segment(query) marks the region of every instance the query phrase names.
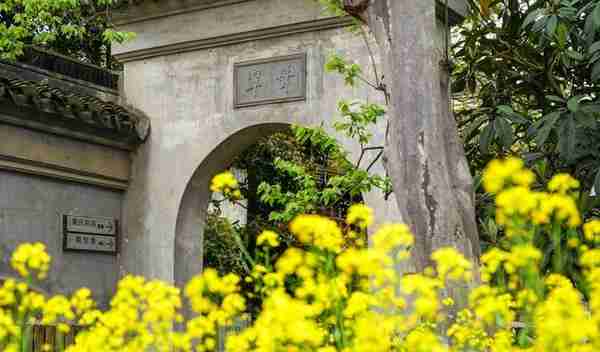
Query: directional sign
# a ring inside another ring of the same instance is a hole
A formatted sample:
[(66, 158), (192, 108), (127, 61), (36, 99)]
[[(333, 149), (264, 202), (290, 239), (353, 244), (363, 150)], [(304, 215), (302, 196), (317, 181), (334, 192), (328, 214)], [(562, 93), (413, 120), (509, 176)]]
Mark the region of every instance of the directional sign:
[(63, 251), (96, 252), (110, 254), (116, 254), (118, 250), (118, 220), (110, 218), (73, 215), (63, 215)]
[(116, 235), (116, 221), (115, 219), (99, 217), (77, 216), (73, 215), (66, 215), (66, 221), (67, 231), (70, 232), (89, 233), (105, 235)]
[(116, 253), (116, 238), (112, 236), (106, 236), (90, 234), (68, 233), (66, 235), (66, 250), (77, 250), (94, 251), (112, 253)]

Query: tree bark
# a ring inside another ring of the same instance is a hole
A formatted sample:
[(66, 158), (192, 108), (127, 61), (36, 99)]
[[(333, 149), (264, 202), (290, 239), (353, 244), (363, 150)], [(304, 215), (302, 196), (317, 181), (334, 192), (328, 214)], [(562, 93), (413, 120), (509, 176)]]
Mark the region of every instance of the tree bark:
[(389, 95), (389, 127), (386, 139), (386, 169), (390, 177), (403, 219), (411, 228), (417, 239), (413, 254), (415, 269), (421, 270), (430, 264), (430, 254), (439, 247), (453, 246), (477, 263), (480, 252), (474, 208), (473, 183), (455, 121), (450, 107), (448, 67), (445, 63), (444, 50), (436, 46), (438, 31), (434, 0), (372, 0), (366, 14), (368, 25), (379, 46), (385, 73), (384, 79)]

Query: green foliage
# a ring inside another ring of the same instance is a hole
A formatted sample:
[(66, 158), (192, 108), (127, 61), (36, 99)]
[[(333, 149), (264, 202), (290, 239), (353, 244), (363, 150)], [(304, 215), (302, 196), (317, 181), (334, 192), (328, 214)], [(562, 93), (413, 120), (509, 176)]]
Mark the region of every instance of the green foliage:
[(600, 109), (597, 87), (600, 70), (600, 37), (598, 33), (600, 22), (594, 21), (595, 13), (600, 13), (600, 2), (596, 0), (570, 1), (511, 1), (492, 1), (487, 8), (475, 11), (457, 35), (458, 41), (454, 48), (456, 67), (454, 71), (454, 92), (464, 94), (457, 107), (469, 158), (476, 169), (492, 158), (516, 152), (529, 154), (548, 161), (556, 171), (570, 171), (586, 182), (587, 189), (591, 188), (593, 178), (600, 170), (600, 131), (597, 125)]
[(342, 0), (318, 0), (319, 3), (324, 7), (327, 12), (334, 15), (341, 16), (345, 14), (343, 7)]
[(331, 137), (324, 129), (322, 126), (316, 127), (304, 127), (296, 125), (297, 126), (292, 126), (292, 132), (295, 139), (305, 148), (309, 149), (313, 158), (343, 158), (343, 150), (335, 138)]
[[(316, 214), (332, 216), (341, 224), (349, 207), (355, 203), (361, 202), (363, 194), (377, 188), (387, 191), (390, 187), (389, 180), (357, 167), (348, 161), (341, 145), (321, 127), (310, 127), (293, 126), (289, 133), (278, 133), (263, 139), (243, 153), (233, 164), (236, 168), (247, 169), (250, 181), (240, 184), (241, 193), (248, 203), (248, 225), (233, 224), (219, 212), (219, 201), (214, 213), (209, 214), (204, 234), (205, 266), (215, 268), (221, 273), (233, 273), (243, 276), (253, 275), (252, 269), (258, 263), (265, 266), (269, 263), (274, 263), (287, 247), (302, 247), (288, 230), (288, 223), (300, 214)], [(281, 246), (266, 251), (256, 243), (257, 236), (264, 230), (277, 230)], [(256, 283), (244, 283), (244, 291), (253, 299), (250, 303), (253, 311), (258, 311), (261, 304), (261, 287), (256, 287)], [(346, 246), (363, 246), (366, 242), (366, 238), (346, 238)], [(239, 200), (230, 199), (238, 205), (243, 206)], [(370, 120), (364, 117), (361, 121)]]
[[(231, 221), (222, 215), (218, 209), (208, 214), (203, 235), (203, 267), (215, 269), (220, 275), (233, 274), (243, 278), (251, 276), (256, 265), (261, 265), (270, 263), (281, 254), (281, 250), (274, 249), (266, 251), (255, 246), (256, 233), (252, 232), (254, 228), (231, 223)], [(243, 281), (239, 283), (247, 299), (248, 314), (256, 314), (261, 308), (262, 300), (260, 292), (262, 288), (254, 282)], [(285, 242), (286, 246), (281, 249), (290, 247), (292, 241), (289, 237)]]
[(351, 63), (347, 61), (339, 55), (331, 55), (325, 67), (327, 71), (336, 72), (344, 76), (345, 83), (350, 86), (355, 86), (357, 79), (360, 79), (360, 75), (362, 71), (360, 66), (355, 63)]
[(242, 230), (240, 226), (231, 224), (229, 220), (220, 216), (218, 212), (213, 213), (209, 213), (206, 220), (206, 226), (203, 236), (203, 245), (204, 251), (203, 253), (204, 265), (215, 269), (222, 275), (229, 273), (234, 273), (241, 276), (247, 275), (249, 270), (247, 265), (244, 261), (236, 242), (235, 236), (241, 234)]
[(372, 135), (370, 131), (369, 127), (377, 123), (385, 114), (385, 109), (378, 104), (366, 103), (362, 103), (357, 101), (349, 102), (342, 100), (338, 102), (338, 110), (344, 119), (346, 121), (340, 122), (336, 122), (334, 125), (337, 131), (341, 131), (348, 137), (354, 140), (358, 140), (362, 144), (368, 144), (371, 140)]
[(4, 0), (0, 5), (0, 59), (14, 60), (23, 54), (23, 46), (32, 44), (45, 47), (69, 56), (98, 65), (110, 65), (110, 45), (114, 42), (121, 43), (130, 39), (135, 35), (131, 33), (117, 31), (111, 23), (110, 16), (111, 10), (116, 4), (116, 0)]
[[(453, 92), (460, 95), (455, 101), (455, 111), (471, 168), (478, 176), (488, 160), (513, 154), (520, 154), (541, 178), (537, 187), (543, 187), (553, 173), (569, 172), (583, 183), (579, 206), (587, 218), (596, 210), (597, 198), (588, 196), (596, 182), (596, 189), (600, 189), (600, 114), (600, 98), (598, 94), (600, 71), (600, 1), (596, 0), (505, 0), (479, 2), (465, 23), (454, 34), (453, 58), (455, 62)], [(478, 190), (478, 213), (484, 242), (495, 243), (497, 234), (494, 226), (489, 223), (491, 197)]]
[(7, 27), (5, 23), (0, 23), (0, 58), (4, 59), (15, 60), (17, 56), (23, 53), (23, 39), (27, 36), (27, 32), (24, 28), (20, 27), (13, 26)]
[(358, 201), (363, 194), (377, 188), (386, 191), (389, 183), (386, 179), (376, 175), (371, 175), (368, 171), (355, 166), (346, 160), (341, 146), (321, 128), (310, 128), (295, 126), (293, 131), (295, 139), (312, 150), (316, 150), (320, 159), (327, 162), (324, 172), (329, 173), (328, 179), (324, 182), (318, 180), (316, 175), (297, 163), (275, 158), (274, 164), (277, 171), (288, 176), (296, 186), (294, 191), (282, 188), (281, 185), (264, 182), (258, 187), (258, 193), (261, 201), (278, 209), (270, 212), (270, 220), (278, 222), (286, 223), (300, 214), (318, 213), (324, 209), (348, 206), (351, 200)]
[[(346, 153), (337, 140), (328, 134), (322, 126), (314, 127), (292, 126), (289, 133), (278, 133), (263, 139), (245, 152), (233, 163), (235, 167), (248, 170), (248, 182), (240, 185), (242, 194), (248, 201), (249, 223), (244, 227), (234, 226), (218, 214), (210, 217), (205, 242), (220, 241), (219, 233), (224, 233), (221, 244), (206, 244), (208, 266), (214, 266), (222, 272), (231, 264), (233, 273), (244, 269), (248, 275), (248, 269), (254, 262), (261, 262), (260, 257), (264, 254), (254, 241), (260, 230), (269, 229), (278, 231), (283, 244), (279, 249), (271, 251), (266, 261), (273, 263), (286, 247), (298, 245), (287, 229), (287, 224), (300, 214), (318, 214), (332, 216), (341, 223), (350, 205), (361, 201), (363, 193), (379, 188), (384, 195), (390, 193), (391, 185), (389, 179), (370, 173), (370, 168), (382, 153), (381, 147), (367, 147), (371, 137), (370, 128), (384, 116), (385, 110), (379, 105), (367, 103), (341, 101), (337, 107), (343, 119), (335, 125), (336, 129), (360, 144), (363, 150), (356, 165), (349, 161)], [(379, 153), (367, 168), (360, 167), (363, 157), (371, 148)], [(364, 244), (364, 239), (347, 239), (347, 245)]]
[(345, 159), (341, 146), (321, 128), (310, 128), (293, 126), (294, 139), (313, 152), (312, 157), (322, 161), (316, 164), (307, 163), (318, 169), (309, 169), (296, 162), (275, 158), (273, 164), (277, 173), (286, 176), (289, 181), (285, 186), (280, 183), (265, 181), (258, 186), (258, 194), (261, 202), (273, 208), (269, 215), (269, 220), (278, 223), (286, 223), (300, 214), (320, 213), (327, 209), (340, 208), (336, 213), (343, 213), (346, 206), (350, 204), (350, 200), (359, 200), (363, 192), (368, 192), (374, 187), (384, 187), (385, 182), (379, 176), (372, 176), (364, 170), (360, 170)]

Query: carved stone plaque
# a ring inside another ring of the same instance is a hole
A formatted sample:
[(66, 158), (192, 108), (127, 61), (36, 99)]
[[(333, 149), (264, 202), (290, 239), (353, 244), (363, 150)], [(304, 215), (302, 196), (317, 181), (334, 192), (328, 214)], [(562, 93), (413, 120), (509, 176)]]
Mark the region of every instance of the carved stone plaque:
[(235, 64), (234, 69), (234, 103), (236, 108), (266, 104), (306, 100), (306, 54), (298, 54), (289, 56), (272, 58), (252, 61)]

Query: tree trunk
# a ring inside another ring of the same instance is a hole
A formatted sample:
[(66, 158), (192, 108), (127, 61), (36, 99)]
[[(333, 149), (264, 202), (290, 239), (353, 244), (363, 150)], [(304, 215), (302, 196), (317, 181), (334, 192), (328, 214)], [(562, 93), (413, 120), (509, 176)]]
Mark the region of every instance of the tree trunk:
[(403, 219), (417, 236), (413, 256), (416, 269), (421, 270), (430, 264), (430, 255), (435, 249), (446, 246), (455, 247), (476, 262), (480, 254), (478, 234), (475, 219), (472, 180), (454, 117), (450, 108), (449, 85), (449, 76), (443, 49), (436, 46), (438, 31), (435, 9), (435, 0), (372, 0), (367, 11), (367, 22), (378, 43), (384, 67), (384, 79), (389, 95), (389, 129), (386, 138), (386, 165)]

